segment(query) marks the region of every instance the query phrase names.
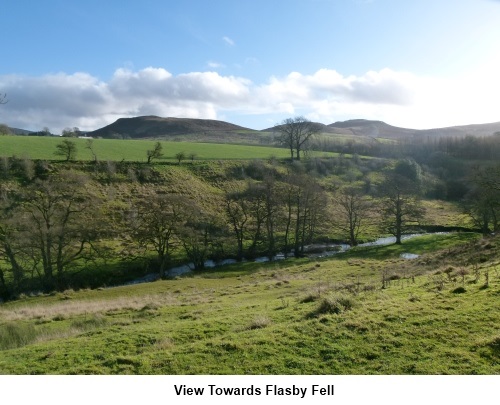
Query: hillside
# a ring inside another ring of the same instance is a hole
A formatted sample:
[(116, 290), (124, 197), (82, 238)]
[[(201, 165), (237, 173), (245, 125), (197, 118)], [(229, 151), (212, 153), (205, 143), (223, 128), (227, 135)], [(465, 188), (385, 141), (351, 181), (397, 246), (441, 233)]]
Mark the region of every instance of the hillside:
[[(493, 375), (500, 373), (499, 358), (500, 337), (498, 333), (499, 311), (495, 310), (500, 284), (497, 269), (498, 240), (478, 241), (458, 234), (415, 238), (400, 249), (394, 246), (377, 249), (366, 249), (325, 260), (308, 260), (262, 264), (244, 263), (186, 277), (116, 288), (71, 290), (55, 294), (27, 298), (0, 306), (0, 323), (15, 339), (4, 333), (1, 340), (0, 373), (5, 374), (208, 374), (317, 375), (348, 374), (352, 375), (467, 374)], [(482, 259), (480, 266), (468, 265), (468, 275), (463, 270), (463, 256), (469, 256), (478, 252)], [(417, 260), (401, 260), (400, 254), (408, 251), (424, 254)], [(391, 280), (382, 288), (382, 274), (386, 274)]]
[(153, 138), (166, 138), (170, 140), (180, 139), (184, 140), (213, 141), (232, 142), (238, 139), (245, 139), (253, 143), (258, 143), (259, 132), (226, 122), (217, 120), (181, 118), (175, 118), (171, 117), (165, 118), (154, 116), (141, 116), (130, 118), (121, 118), (109, 125), (94, 131), (87, 133), (91, 137), (130, 139)]
[(478, 136), (490, 136), (499, 131), (500, 131), (500, 122), (493, 123), (458, 126), (421, 130), (397, 127), (384, 123), (386, 122), (371, 120), (357, 119), (340, 122), (336, 122), (327, 126), (331, 132), (338, 134), (361, 136), (376, 138), (403, 139), (418, 137), (462, 137), (467, 135)]
[[(259, 144), (272, 144), (273, 134), (279, 131), (280, 125), (275, 126), (261, 130), (257, 130), (218, 120), (149, 116), (140, 116), (129, 118), (121, 118), (111, 124), (87, 133), (94, 138), (117, 139), (151, 139), (158, 138), (175, 141)], [(343, 121), (338, 121), (328, 125), (316, 123), (322, 135), (331, 136), (341, 135), (345, 137), (398, 139), (452, 137), (462, 137), (468, 135), (479, 137), (490, 136), (500, 131), (500, 122), (436, 128), (421, 130), (394, 126), (378, 120), (354, 119)], [(17, 135), (29, 135), (31, 131), (15, 128), (9, 128), (11, 133)]]

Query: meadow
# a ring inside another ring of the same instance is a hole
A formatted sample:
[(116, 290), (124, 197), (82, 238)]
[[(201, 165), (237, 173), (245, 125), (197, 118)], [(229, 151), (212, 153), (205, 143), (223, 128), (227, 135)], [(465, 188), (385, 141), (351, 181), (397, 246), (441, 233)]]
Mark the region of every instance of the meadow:
[[(232, 159), (236, 160), (257, 159), (267, 159), (271, 157), (282, 158), (290, 157), (288, 149), (266, 146), (189, 142), (161, 141), (163, 156), (155, 161), (176, 161), (175, 155), (180, 152), (184, 152), (188, 161), (189, 155), (194, 154), (196, 160), (222, 160)], [(10, 136), (0, 136), (0, 156), (15, 156), (19, 158), (50, 160), (63, 160), (64, 156), (55, 156), (56, 146), (64, 138), (54, 137)], [(147, 162), (147, 150), (152, 150), (157, 141), (145, 140), (129, 140), (93, 139), (92, 146), (99, 161), (124, 161)], [(87, 161), (94, 160), (89, 148), (87, 139), (72, 138), (77, 147), (76, 160)], [(316, 152), (320, 156), (333, 154)]]
[[(107, 242), (119, 255), (68, 268), (68, 275), (82, 278), (55, 291), (31, 288), (0, 304), (0, 374), (297, 374), (385, 374), (498, 374), (500, 370), (500, 345), (498, 300), (500, 293), (500, 238), (469, 232), (435, 234), (406, 239), (402, 245), (359, 247), (328, 258), (307, 257), (263, 263), (250, 261), (134, 285), (118, 285), (156, 270), (124, 230), (122, 235)], [(147, 151), (154, 148), (155, 141), (93, 139), (92, 148), (101, 164), (95, 165), (86, 139), (74, 139), (78, 147), (77, 162), (62, 163), (54, 153), (61, 138), (1, 136), (0, 157), (18, 157), (2, 169), (6, 190), (29, 186), (38, 174), (23, 158), (47, 160), (36, 167), (42, 175), (56, 175), (58, 171), (69, 170), (90, 177), (87, 187), (96, 195), (105, 196), (109, 212), (121, 212), (132, 197), (145, 202), (157, 193), (184, 195), (202, 204), (205, 213), (224, 213), (224, 192), (259, 183), (270, 172), (278, 179), (291, 169), (310, 173), (309, 182), (317, 182), (334, 197), (338, 187), (354, 186), (372, 193), (369, 201), (377, 200), (376, 188), (395, 164), (392, 160), (322, 153), (335, 159), (305, 159), (299, 164), (289, 165), (287, 149), (244, 145), (162, 141), (164, 156), (146, 166)], [(427, 212), (419, 224), (429, 227), (472, 228), (471, 221), (456, 202), (427, 198), (422, 203)], [(335, 211), (327, 211), (322, 219), (328, 239), (342, 240), (346, 235), (335, 224)], [(367, 218), (360, 238), (366, 241), (381, 236), (376, 209)], [(196, 155), (194, 164), (174, 164), (177, 152)], [(173, 252), (174, 263), (187, 261), (180, 247)], [(423, 184), (433, 184), (436, 178), (425, 172)], [(122, 231), (118, 224), (110, 220), (108, 231)], [(12, 282), (8, 266), (2, 262), (0, 270), (6, 269), (6, 282)], [(401, 257), (406, 252), (418, 256), (410, 261)], [(36, 281), (36, 270), (25, 274)]]
[[(360, 248), (326, 259), (299, 259), (266, 263), (242, 263), (173, 279), (135, 285), (29, 296), (0, 306), (0, 374), (364, 374), (498, 374), (500, 370), (500, 347), (498, 299), (500, 294), (498, 239), (481, 239), (475, 234), (455, 233), (414, 238), (399, 246)], [(422, 255), (417, 259), (405, 260), (399, 257), (406, 252)], [(478, 261), (467, 261), (474, 256)]]

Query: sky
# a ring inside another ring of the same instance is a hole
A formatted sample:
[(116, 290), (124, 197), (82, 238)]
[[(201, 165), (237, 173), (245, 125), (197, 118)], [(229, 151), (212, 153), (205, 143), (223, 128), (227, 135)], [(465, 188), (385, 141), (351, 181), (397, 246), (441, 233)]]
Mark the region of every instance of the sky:
[(48, 127), (54, 134), (73, 126), (85, 131), (98, 129), (121, 118), (148, 115), (216, 119), (259, 130), (271, 127), (288, 118), (299, 116), (325, 124), (357, 118), (380, 120), (396, 126), (419, 129), (500, 121), (500, 0), (90, 0), (0, 0), (0, 94), (7, 94), (8, 103), (0, 106), (0, 124), (36, 131)]

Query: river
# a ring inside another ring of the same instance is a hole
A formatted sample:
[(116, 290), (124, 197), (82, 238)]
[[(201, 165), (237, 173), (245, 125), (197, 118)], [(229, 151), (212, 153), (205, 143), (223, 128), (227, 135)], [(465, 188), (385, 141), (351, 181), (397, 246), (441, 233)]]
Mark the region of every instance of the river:
[[(326, 244), (309, 245), (305, 247), (306, 252), (314, 251), (316, 253), (310, 253), (306, 256), (313, 258), (321, 258), (328, 257), (345, 252), (352, 247), (347, 244)], [(169, 269), (167, 273), (169, 277), (174, 277), (185, 274), (193, 273), (194, 266), (191, 262), (186, 264)], [(373, 241), (360, 244), (357, 247), (384, 246), (396, 243), (396, 237), (383, 237)], [(214, 268), (232, 264), (239, 263), (234, 259), (226, 259), (219, 261), (207, 260), (205, 263), (205, 268)], [(132, 281), (126, 284), (135, 284), (154, 281), (159, 279), (158, 273), (151, 273)], [(415, 233), (401, 236), (403, 241), (420, 236), (427, 235), (430, 233)], [(418, 258), (419, 255), (412, 253), (402, 253), (399, 257), (410, 260)], [(271, 260), (267, 257), (263, 256), (253, 260), (253, 262), (263, 263)], [(273, 261), (286, 260), (284, 253), (278, 253), (273, 259)], [(437, 232), (433, 235), (440, 234), (448, 234), (448, 232)], [(293, 257), (293, 252), (290, 252), (289, 257)]]

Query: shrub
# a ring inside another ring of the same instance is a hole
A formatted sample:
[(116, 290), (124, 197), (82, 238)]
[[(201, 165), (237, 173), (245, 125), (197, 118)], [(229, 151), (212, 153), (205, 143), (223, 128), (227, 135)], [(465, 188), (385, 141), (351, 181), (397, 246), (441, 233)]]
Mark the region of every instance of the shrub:
[(464, 287), (460, 286), (461, 287), (458, 287), (453, 290), (452, 289), (452, 293), (457, 294), (461, 294), (466, 292), (466, 289)]

